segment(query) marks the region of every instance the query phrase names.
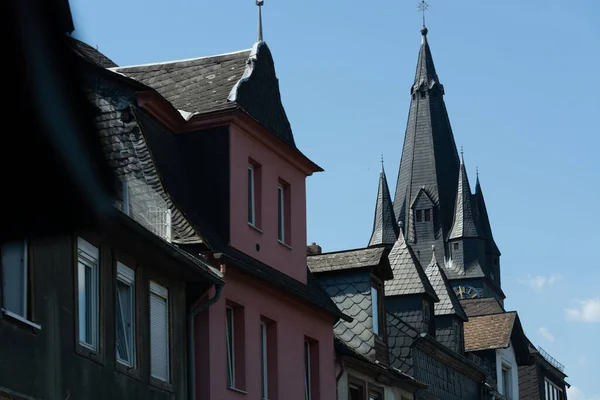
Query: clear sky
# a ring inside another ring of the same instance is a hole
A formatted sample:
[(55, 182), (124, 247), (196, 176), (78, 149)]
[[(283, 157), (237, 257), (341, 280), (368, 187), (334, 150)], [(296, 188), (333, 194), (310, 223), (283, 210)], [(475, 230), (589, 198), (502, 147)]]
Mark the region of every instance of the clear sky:
[[(464, 147), (465, 161), (473, 186), (477, 165), (496, 241), (501, 251), (502, 279), (507, 309), (518, 311), (528, 337), (565, 365), (572, 386), (569, 400), (600, 400), (600, 264), (598, 257), (600, 246), (600, 79), (600, 0), (453, 0), (431, 0), (427, 15), (428, 37), (439, 77), (446, 90), (445, 98), (457, 145)], [(274, 55), (283, 101), (299, 148), (326, 170), (308, 179), (308, 241), (320, 244), (327, 251), (366, 246), (370, 236), (382, 152), (391, 190), (395, 187), (420, 39), (421, 18), (415, 1), (380, 0), (266, 1), (263, 8), (264, 38)], [(101, 0), (70, 0), (75, 20), (75, 36), (94, 46), (121, 66), (213, 55), (250, 48), (256, 38), (256, 7), (253, 0)]]

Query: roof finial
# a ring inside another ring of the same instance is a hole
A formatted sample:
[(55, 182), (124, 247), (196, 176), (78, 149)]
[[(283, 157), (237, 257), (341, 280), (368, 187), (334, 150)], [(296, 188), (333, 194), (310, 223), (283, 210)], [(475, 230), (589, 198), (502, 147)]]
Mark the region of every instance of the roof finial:
[(384, 156), (382, 152), (381, 157), (381, 165), (383, 171), (384, 161)]
[(476, 178), (479, 179), (479, 170), (477, 165), (476, 168)]
[(257, 40), (258, 42), (262, 42), (263, 41), (262, 24), (262, 17), (261, 10), (264, 3), (264, 0), (256, 0), (256, 4), (258, 7), (258, 36)]
[(422, 35), (426, 36), (428, 31), (425, 25), (425, 12), (428, 10), (429, 6), (428, 2), (425, 0), (420, 0), (418, 3), (418, 9), (422, 14), (422, 19), (423, 25), (421, 31)]
[(464, 155), (463, 146), (461, 146), (461, 164), (464, 164)]

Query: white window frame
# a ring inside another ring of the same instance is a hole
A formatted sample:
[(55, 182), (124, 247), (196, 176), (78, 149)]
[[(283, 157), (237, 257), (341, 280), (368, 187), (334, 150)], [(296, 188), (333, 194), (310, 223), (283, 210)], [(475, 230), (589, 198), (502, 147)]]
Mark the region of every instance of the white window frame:
[(380, 335), (380, 331), (379, 320), (380, 317), (379, 312), (379, 290), (373, 286), (371, 286), (371, 290), (372, 312), (372, 317), (373, 331), (376, 335)]
[(278, 240), (284, 244), (286, 239), (285, 236), (285, 188), (282, 184), (278, 184)]
[(256, 226), (256, 200), (255, 187), (256, 189), (255, 180), (256, 178), (254, 165), (250, 164), (248, 166), (249, 177), (248, 175), (249, 180), (248, 185), (249, 185), (248, 192), (248, 199), (250, 211), (250, 215), (248, 215), (249, 219), (248, 223), (253, 226)]
[[(99, 315), (99, 288), (100, 284), (99, 279), (99, 249), (79, 236), (78, 238), (78, 317), (79, 335), (78, 340), (79, 344), (95, 352), (99, 351), (100, 332)], [(90, 302), (90, 310), (92, 314), (90, 319), (91, 339), (90, 343), (86, 340), (87, 332), (87, 326), (86, 315), (88, 298)], [(86, 292), (85, 272), (88, 267), (91, 275), (90, 293)]]
[(544, 378), (545, 388), (545, 400), (562, 400), (564, 397), (564, 393), (562, 389), (558, 386), (546, 378)]
[[(117, 262), (117, 273), (116, 302), (117, 308), (123, 304), (119, 302), (119, 298), (118, 283), (120, 282), (130, 287), (130, 296), (131, 294), (130, 305), (131, 306), (130, 313), (131, 319), (129, 322), (131, 326), (129, 333), (125, 332), (128, 340), (125, 344), (130, 361), (121, 359), (117, 348), (115, 347), (117, 361), (122, 364), (130, 368), (136, 368), (136, 296), (135, 271), (120, 262)], [(116, 330), (115, 334), (118, 339), (118, 331), (119, 321), (116, 321), (115, 326)], [(123, 310), (121, 310), (121, 316), (124, 318)], [(124, 325), (127, 321), (123, 320), (121, 321)], [(119, 314), (115, 313), (115, 320)]]
[(226, 346), (228, 373), (228, 386), (231, 388), (235, 388), (235, 382), (236, 378), (235, 373), (235, 308), (228, 306), (226, 308)]
[[(153, 281), (150, 281), (150, 298), (153, 295), (165, 300), (166, 314), (166, 335), (167, 343), (166, 348), (167, 352), (165, 377), (154, 374), (152, 363), (152, 356), (150, 362), (150, 373), (152, 378), (165, 382), (170, 382), (170, 372), (171, 368), (170, 363), (171, 350), (170, 345), (170, 312), (169, 292), (167, 288)], [(151, 355), (154, 351), (152, 348), (152, 321), (150, 321), (150, 347)], [(151, 310), (150, 311), (150, 315), (152, 315)]]
[(308, 340), (304, 340), (304, 348), (305, 370), (305, 400), (311, 400), (312, 396), (311, 368), (311, 344)]
[[(512, 399), (512, 390), (513, 386), (512, 377), (512, 367), (509, 365), (503, 362), (501, 367), (502, 375), (502, 386), (503, 396), (508, 399)], [(509, 379), (505, 379), (506, 376)]]
[(260, 325), (261, 333), (260, 337), (261, 339), (261, 373), (262, 377), (261, 382), (262, 396), (262, 400), (268, 400), (269, 396), (268, 387), (268, 332), (268, 326), (265, 321), (261, 321)]

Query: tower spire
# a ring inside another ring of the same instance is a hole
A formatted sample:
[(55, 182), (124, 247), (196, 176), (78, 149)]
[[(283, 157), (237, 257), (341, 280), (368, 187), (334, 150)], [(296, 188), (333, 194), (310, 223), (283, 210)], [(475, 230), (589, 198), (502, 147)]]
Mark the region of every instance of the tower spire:
[(398, 231), (398, 226), (395, 218), (387, 180), (383, 164), (383, 154), (381, 157), (381, 169), (377, 197), (374, 219), (373, 226), (373, 231), (369, 242), (369, 246), (388, 245), (393, 245), (397, 239)]
[(257, 39), (258, 43), (263, 41), (262, 22), (262, 15), (261, 10), (264, 3), (264, 0), (256, 0), (256, 4), (258, 7), (258, 35)]

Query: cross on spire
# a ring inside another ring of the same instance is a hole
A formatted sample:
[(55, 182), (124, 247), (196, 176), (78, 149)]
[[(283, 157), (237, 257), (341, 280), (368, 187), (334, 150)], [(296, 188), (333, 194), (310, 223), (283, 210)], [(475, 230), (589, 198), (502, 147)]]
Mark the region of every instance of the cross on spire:
[(262, 17), (261, 10), (264, 3), (264, 0), (256, 0), (256, 4), (258, 7), (258, 35), (257, 39), (258, 43), (263, 41), (262, 24)]
[(418, 9), (422, 14), (423, 27), (425, 27), (425, 13), (428, 9), (429, 7), (429, 3), (425, 0), (420, 0), (418, 3)]

